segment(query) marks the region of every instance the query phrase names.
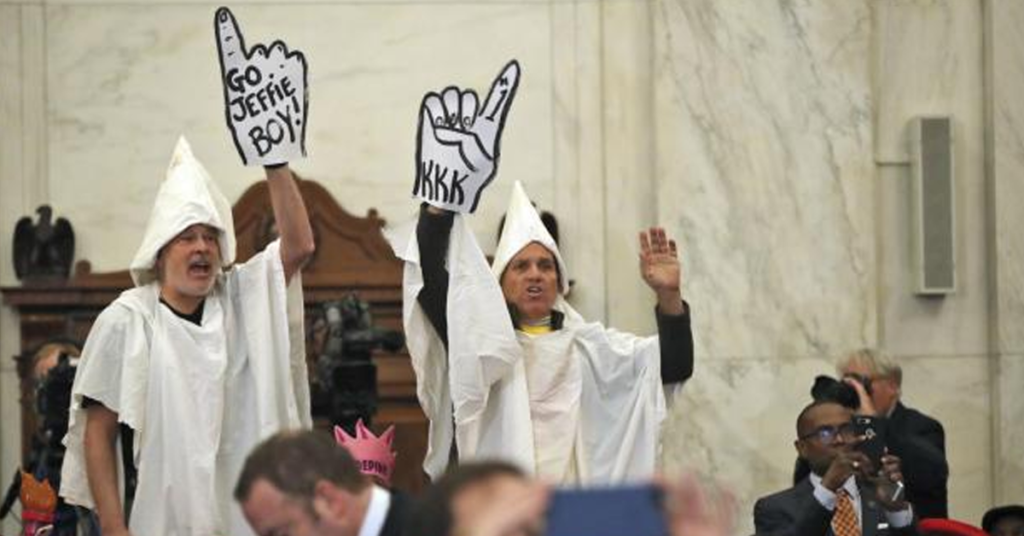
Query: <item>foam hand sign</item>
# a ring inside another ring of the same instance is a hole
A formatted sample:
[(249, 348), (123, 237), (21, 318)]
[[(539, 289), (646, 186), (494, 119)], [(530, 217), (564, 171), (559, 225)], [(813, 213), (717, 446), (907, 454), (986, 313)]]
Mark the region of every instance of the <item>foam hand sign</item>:
[(431, 92), (423, 98), (420, 112), (417, 154), (417, 172), (413, 195), (438, 208), (465, 213), (475, 211), (482, 191), (493, 179), (496, 174), (500, 152), (500, 139), (507, 115), (516, 92), (520, 76), (519, 63), (514, 60), (505, 66), (493, 83), (489, 94), (481, 107), (475, 91), (449, 87), (439, 94)]
[(247, 50), (239, 27), (231, 11), (224, 6), (217, 10), (214, 23), (223, 84), (227, 123), (231, 130), (235, 145), (245, 165), (270, 165), (281, 164), (305, 155), (305, 132), (308, 104), (307, 81), (307, 65), (304, 55), (298, 51), (290, 51), (285, 43), (275, 40), (269, 47), (259, 44)]

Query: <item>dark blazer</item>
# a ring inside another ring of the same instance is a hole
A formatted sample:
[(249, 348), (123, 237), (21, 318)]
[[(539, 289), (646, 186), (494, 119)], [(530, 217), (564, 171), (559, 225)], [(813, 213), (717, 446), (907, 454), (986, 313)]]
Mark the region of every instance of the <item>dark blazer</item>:
[(390, 493), (391, 500), (387, 514), (379, 536), (402, 536), (408, 521), (410, 512), (412, 511), (412, 500), (404, 493), (392, 490)]
[[(915, 514), (919, 519), (948, 517), (947, 483), (949, 474), (944, 445), (944, 431), (942, 425), (936, 420), (914, 409), (908, 408), (898, 401), (890, 417), (875, 420), (890, 452), (901, 459), (901, 469), (906, 487), (907, 500), (913, 505)], [(810, 471), (805, 461), (798, 458), (794, 472), (794, 483), (805, 479)]]
[(906, 486), (907, 499), (912, 503), (918, 518), (948, 518), (947, 482), (948, 478), (948, 466), (945, 453), (943, 427), (938, 421), (918, 411), (904, 406), (901, 402), (898, 402), (886, 424), (886, 443), (890, 451), (901, 459), (901, 468)]
[[(757, 501), (754, 508), (754, 517), (756, 536), (832, 536), (831, 523), (833, 513), (821, 505), (813, 495), (813, 485), (808, 477), (786, 490), (762, 498)], [(894, 536), (912, 536), (917, 534), (913, 524), (906, 528), (880, 530), (879, 525), (888, 523), (880, 506), (869, 498), (869, 491), (861, 489), (862, 526), (861, 531), (862, 536), (880, 536), (887, 534)]]

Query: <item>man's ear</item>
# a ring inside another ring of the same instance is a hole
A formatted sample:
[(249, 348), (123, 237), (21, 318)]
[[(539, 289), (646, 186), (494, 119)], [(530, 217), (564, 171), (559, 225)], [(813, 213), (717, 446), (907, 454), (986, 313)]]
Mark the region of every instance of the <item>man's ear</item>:
[(320, 480), (315, 484), (312, 503), (314, 512), (321, 518), (336, 521), (344, 518), (352, 501), (348, 500), (348, 494), (345, 490), (338, 487), (326, 480)]
[(806, 460), (807, 459), (804, 453), (806, 446), (803, 440), (798, 439), (794, 441), (794, 446), (798, 454), (799, 458)]

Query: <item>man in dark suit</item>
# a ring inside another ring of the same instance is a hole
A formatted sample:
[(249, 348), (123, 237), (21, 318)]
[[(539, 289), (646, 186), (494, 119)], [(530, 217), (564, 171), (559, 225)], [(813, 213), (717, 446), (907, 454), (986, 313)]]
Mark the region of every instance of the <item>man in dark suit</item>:
[[(880, 352), (869, 349), (861, 349), (851, 354), (838, 365), (839, 373), (857, 390), (860, 400), (860, 407), (856, 413), (878, 417), (889, 452), (899, 457), (902, 463), (902, 471), (906, 479), (906, 495), (920, 518), (948, 518), (947, 482), (948, 478), (948, 466), (945, 453), (943, 427), (938, 421), (914, 409), (904, 406), (901, 401), (902, 370), (900, 366)], [(870, 392), (863, 384), (866, 380), (870, 385)]]
[(378, 486), (361, 473), (359, 466), (346, 449), (340, 446), (326, 434), (312, 431), (280, 432), (257, 446), (248, 456), (236, 486), (234, 495), (251, 527), (260, 536), (287, 534), (294, 536), (400, 536), (404, 530), (410, 506), (404, 495), (390, 492)]
[(835, 402), (817, 401), (807, 406), (797, 418), (797, 438), (795, 445), (800, 457), (808, 462), (812, 473), (791, 488), (757, 500), (754, 510), (756, 534), (760, 536), (877, 536), (883, 527), (893, 535), (908, 536), (915, 534), (913, 513), (910, 506), (897, 491), (902, 480), (899, 458), (892, 455), (883, 455), (880, 469), (874, 468), (868, 457), (853, 447), (862, 439), (857, 437), (852, 421), (853, 411)]

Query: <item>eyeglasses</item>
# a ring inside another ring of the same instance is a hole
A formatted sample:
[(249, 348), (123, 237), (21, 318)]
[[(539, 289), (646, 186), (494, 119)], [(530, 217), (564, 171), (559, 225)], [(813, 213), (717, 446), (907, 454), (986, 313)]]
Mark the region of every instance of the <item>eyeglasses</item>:
[(798, 439), (805, 440), (811, 438), (815, 438), (825, 445), (830, 445), (835, 442), (836, 438), (841, 435), (844, 440), (853, 440), (856, 436), (856, 429), (852, 423), (848, 422), (837, 426), (833, 425), (823, 426), (803, 436)]

